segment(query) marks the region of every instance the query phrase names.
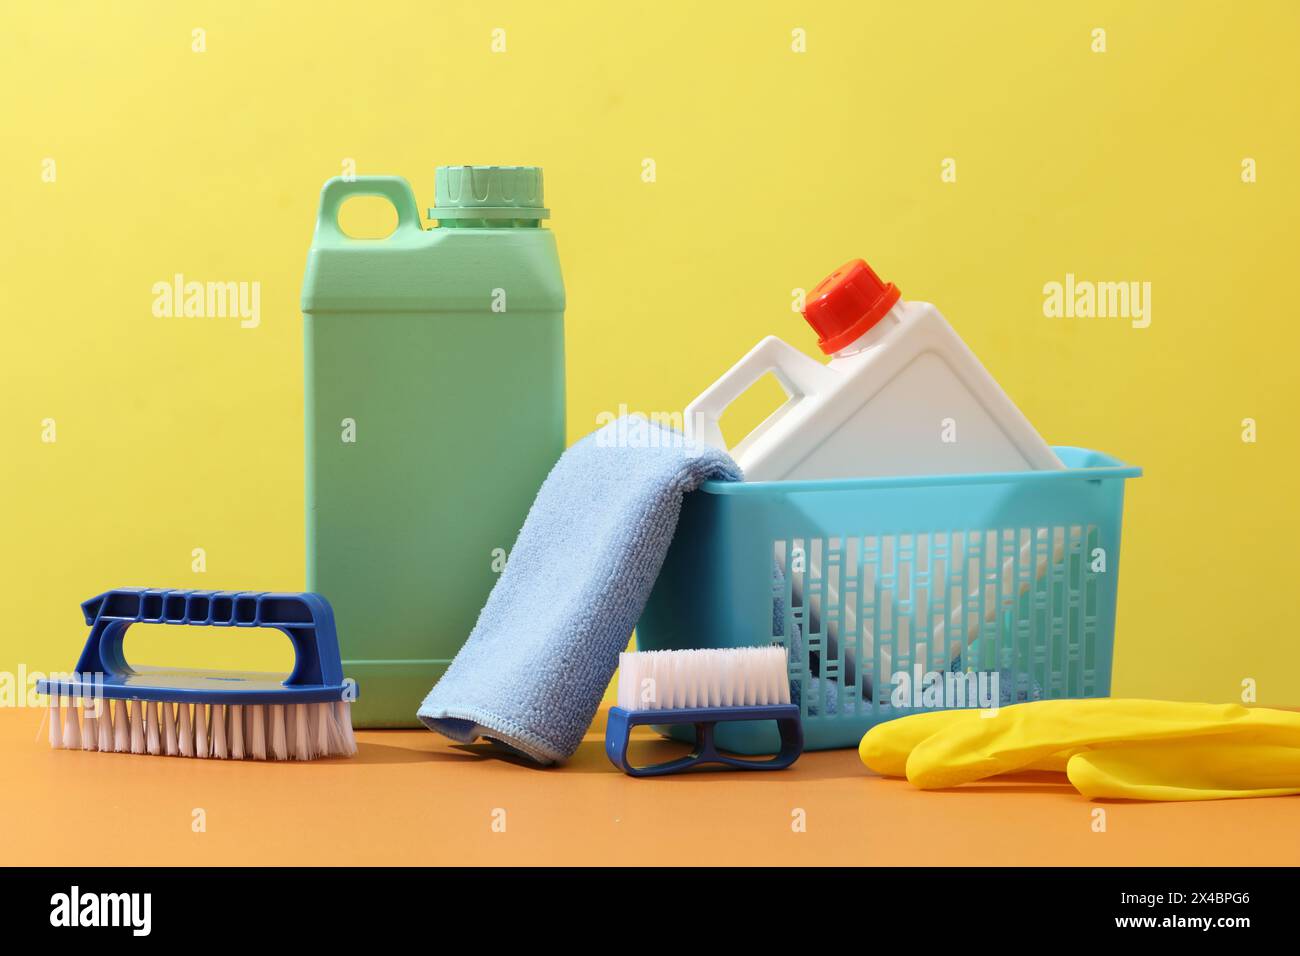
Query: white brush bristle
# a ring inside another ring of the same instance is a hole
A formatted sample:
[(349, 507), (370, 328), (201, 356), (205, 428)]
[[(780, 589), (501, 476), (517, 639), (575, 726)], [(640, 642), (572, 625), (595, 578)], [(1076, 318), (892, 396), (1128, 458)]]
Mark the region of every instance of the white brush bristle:
[(163, 720), (164, 754), (170, 756), (179, 756), (179, 745), (174, 704), (165, 701), (162, 705)]
[(120, 753), (130, 752), (130, 734), (127, 707), (127, 702), (123, 700), (114, 701), (113, 732), (114, 737), (113, 744), (113, 751)]
[(98, 734), (97, 749), (101, 752), (113, 752), (113, 726), (110, 706), (112, 702), (102, 699), (98, 701), (99, 709), (97, 718)]
[(618, 706), (626, 710), (655, 710), (788, 704), (791, 700), (786, 648), (773, 645), (762, 647), (625, 652), (620, 655)]
[(230, 745), (229, 750), (231, 759), (240, 760), (245, 759), (244, 736), (244, 720), (243, 707), (239, 705), (233, 705), (227, 708), (229, 716), (229, 735)]
[(342, 737), (342, 753), (346, 755), (352, 755), (357, 753), (357, 746), (354, 734), (350, 711), (351, 701), (338, 701), (333, 706), (335, 711), (336, 725)]
[(151, 755), (158, 755), (162, 753), (162, 744), (160, 728), (158, 703), (154, 702), (144, 702), (145, 712), (145, 721), (146, 751)]
[(261, 706), (251, 706), (246, 709), (249, 715), (252, 729), (251, 736), (252, 755), (255, 760), (267, 760), (266, 733), (265, 726), (268, 708)]
[(228, 719), (227, 714), (228, 708), (224, 705), (213, 704), (211, 712), (212, 720), (212, 731), (211, 735), (212, 749), (212, 756), (217, 759), (224, 759), (228, 757), (226, 734), (227, 723)]
[(201, 758), (206, 758), (210, 756), (208, 733), (207, 704), (196, 704), (194, 715), (194, 731), (195, 735), (194, 750), (194, 756)]
[(287, 732), (285, 709), (284, 705), (270, 705), (271, 739), (271, 751), (273, 759), (284, 760), (288, 758)]
[(313, 726), (315, 735), (314, 750), (317, 755), (327, 755), (331, 753), (332, 744), (330, 729), (333, 723), (333, 714), (331, 704), (314, 704), (309, 706), (313, 713)]
[(94, 751), (98, 749), (97, 708), (97, 702), (87, 698), (83, 698), (81, 703), (82, 717), (82, 749), (89, 751)]
[(293, 734), (294, 745), (293, 758), (300, 760), (308, 760), (312, 759), (309, 741), (310, 737), (310, 727), (308, 717), (308, 707), (304, 704), (297, 704), (293, 709), (294, 713)]
[(191, 706), (185, 702), (177, 705), (177, 724), (178, 750), (180, 756), (190, 757), (194, 756), (194, 734), (191, 719)]
[(129, 714), (130, 732), (130, 752), (137, 755), (146, 753), (143, 714), (143, 701), (131, 701)]
[(49, 701), (49, 742), (52, 749), (62, 749), (242, 760), (310, 760), (325, 757), (350, 756), (358, 752), (351, 722), (350, 703), (344, 701), (285, 705), (214, 705), (162, 702), (94, 700), (52, 696)]
[(81, 749), (81, 737), (75, 698), (69, 698), (63, 721), (63, 749), (76, 750)]

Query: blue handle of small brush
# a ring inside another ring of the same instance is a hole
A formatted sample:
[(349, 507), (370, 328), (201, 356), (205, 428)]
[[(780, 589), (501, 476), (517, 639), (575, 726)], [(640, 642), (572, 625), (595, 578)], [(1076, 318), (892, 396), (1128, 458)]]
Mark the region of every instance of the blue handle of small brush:
[[(281, 687), (298, 690), (293, 699), (341, 700), (345, 685), (332, 608), (323, 596), (308, 592), (243, 592), (127, 588), (110, 590), (82, 603), (82, 612), (91, 631), (76, 667), (77, 675), (103, 675), (106, 685), (133, 673), (122, 650), (126, 632), (133, 623), (278, 629), (288, 636), (295, 652), (294, 668)], [(58, 681), (42, 692), (76, 693), (82, 689), (79, 681)], [(174, 691), (166, 688), (132, 692), (142, 699), (172, 699)], [(233, 689), (223, 696), (236, 703), (242, 692)], [(249, 698), (266, 696), (250, 692)]]
[[(614, 706), (609, 712), (605, 739), (607, 756), (615, 766), (632, 776), (640, 777), (670, 774), (709, 764), (717, 764), (743, 770), (777, 770), (787, 768), (797, 760), (803, 750), (803, 733), (798, 704), (664, 710), (629, 710)], [(687, 757), (643, 767), (632, 767), (627, 757), (632, 727), (643, 725), (667, 725), (672, 724), (694, 724), (696, 734), (696, 747)], [(715, 730), (718, 723), (739, 720), (775, 720), (781, 743), (778, 753), (765, 762), (736, 758), (720, 752), (715, 744)]]

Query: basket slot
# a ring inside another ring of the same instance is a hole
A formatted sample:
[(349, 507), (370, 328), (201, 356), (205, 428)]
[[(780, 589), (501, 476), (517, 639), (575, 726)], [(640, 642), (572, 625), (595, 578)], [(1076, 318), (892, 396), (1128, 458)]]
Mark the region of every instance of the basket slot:
[(806, 717), (814, 719), (882, 718), (910, 709), (892, 700), (901, 675), (941, 683), (943, 692), (962, 680), (987, 680), (1003, 702), (1096, 693), (1097, 682), (1099, 583), (1087, 563), (1100, 533), (1094, 524), (956, 530), (946, 529), (885, 535), (800, 536), (772, 541), (772, 635), (785, 641), (791, 652), (790, 674)]

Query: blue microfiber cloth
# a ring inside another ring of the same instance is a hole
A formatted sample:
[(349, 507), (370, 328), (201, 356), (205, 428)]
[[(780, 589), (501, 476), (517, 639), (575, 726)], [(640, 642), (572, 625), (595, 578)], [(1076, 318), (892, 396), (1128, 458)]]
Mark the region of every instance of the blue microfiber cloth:
[(725, 453), (709, 447), (688, 445), (682, 434), (637, 416), (621, 418), (590, 434), (565, 452), (542, 485), (507, 560), (507, 566), (492, 591), (467, 642), (417, 711), (424, 725), (461, 743), (488, 737), (545, 765), (573, 755), (590, 725), (658, 575), (678, 522), (683, 496), (708, 479), (741, 480), (740, 470)]

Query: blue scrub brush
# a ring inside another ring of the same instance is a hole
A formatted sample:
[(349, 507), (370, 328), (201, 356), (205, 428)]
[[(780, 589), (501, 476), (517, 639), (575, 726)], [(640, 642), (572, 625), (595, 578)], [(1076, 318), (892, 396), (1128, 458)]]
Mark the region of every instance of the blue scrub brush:
[[(783, 646), (625, 652), (620, 655), (618, 705), (610, 709), (606, 732), (606, 753), (613, 764), (633, 776), (659, 776), (713, 763), (746, 770), (783, 769), (793, 764), (802, 751), (803, 737), (799, 705), (791, 703), (787, 653)], [(638, 725), (695, 724), (695, 749), (684, 758), (637, 768), (627, 760), (631, 729)], [(758, 761), (731, 757), (717, 750), (713, 732), (720, 721), (775, 720), (782, 741), (779, 752), (769, 760)]]
[[(112, 590), (84, 602), (81, 607), (91, 631), (74, 672), (38, 681), (37, 691), (49, 697), (50, 743), (53, 748), (221, 759), (302, 760), (356, 754), (350, 707), (357, 685), (343, 677), (332, 608), (319, 594), (200, 591), (126, 588)], [(137, 666), (127, 663), (122, 642), (131, 624), (138, 622), (175, 625), (278, 629), (290, 638), (296, 655), (293, 670), (287, 677), (275, 674)]]

